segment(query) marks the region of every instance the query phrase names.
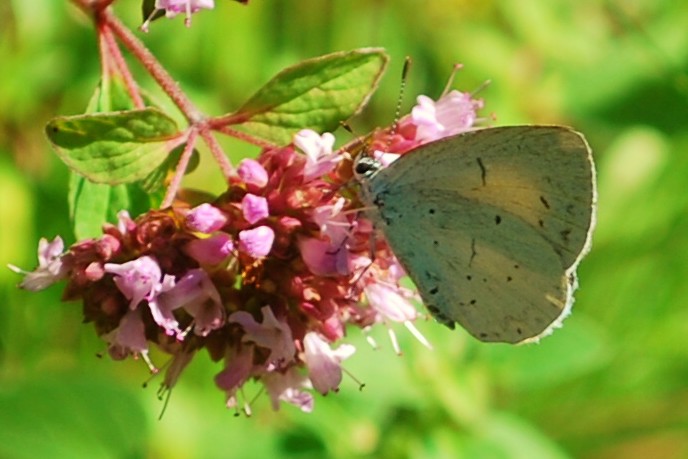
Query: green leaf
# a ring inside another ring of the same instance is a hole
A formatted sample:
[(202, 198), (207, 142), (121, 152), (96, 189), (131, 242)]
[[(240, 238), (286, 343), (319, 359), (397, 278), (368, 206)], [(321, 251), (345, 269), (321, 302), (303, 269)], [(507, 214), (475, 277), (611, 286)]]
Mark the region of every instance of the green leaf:
[(53, 118), (47, 125), (46, 132), (61, 159), (73, 170), (94, 182), (113, 185), (134, 182), (147, 176), (165, 160), (180, 134), (175, 122), (156, 108), (147, 109)]
[(85, 113), (96, 113), (118, 111), (131, 110), (135, 107), (127, 91), (124, 83), (119, 77), (108, 75), (100, 81), (90, 100)]
[(145, 192), (139, 184), (125, 184), (113, 186), (93, 183), (78, 175), (73, 173), (70, 178), (69, 191), (70, 212), (73, 225), (73, 230), (77, 240), (95, 237), (102, 235), (102, 225), (107, 222), (113, 223), (117, 221), (117, 213), (125, 208), (131, 215), (135, 216), (145, 212), (151, 207), (149, 195)]
[(349, 118), (355, 114), (364, 106), (375, 89), (387, 65), (388, 57), (382, 49), (366, 48), (345, 52), (339, 52), (304, 61), (279, 73), (261, 89), (232, 116), (238, 117), (234, 124), (240, 124), (240, 129), (258, 138), (281, 145), (291, 142), (294, 134), (305, 127), (319, 132), (332, 131), (339, 127), (340, 122)]
[[(107, 222), (116, 223), (118, 212), (126, 208), (133, 216), (143, 213), (151, 208), (151, 200), (139, 183), (117, 185), (97, 184), (89, 181), (82, 176), (72, 171), (70, 176), (68, 200), (74, 235), (78, 240), (100, 236), (103, 224)], [(87, 113), (92, 113), (116, 110), (124, 110), (131, 109), (133, 105), (120, 78), (116, 76), (101, 81), (94, 93), (87, 107)]]
[[(176, 167), (187, 144), (182, 144), (173, 150), (162, 164), (146, 177), (141, 182), (142, 189), (148, 193), (155, 193), (160, 191), (165, 184), (165, 180), (170, 173), (175, 171)], [(200, 155), (198, 150), (194, 149), (189, 160), (189, 162), (185, 170), (185, 175), (194, 171), (200, 163)]]

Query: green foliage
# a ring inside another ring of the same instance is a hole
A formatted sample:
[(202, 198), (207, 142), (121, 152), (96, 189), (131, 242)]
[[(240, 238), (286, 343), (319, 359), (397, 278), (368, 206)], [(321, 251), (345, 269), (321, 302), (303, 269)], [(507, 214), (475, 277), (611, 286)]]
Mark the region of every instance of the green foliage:
[(132, 214), (136, 215), (147, 210), (149, 201), (148, 197), (137, 184), (132, 185), (126, 184), (112, 186), (105, 184), (94, 183), (72, 172), (70, 176), (69, 191), (69, 201), (75, 203), (71, 210), (70, 217), (73, 223), (74, 236), (78, 239), (84, 239), (102, 234), (102, 225), (106, 222), (112, 223), (116, 221), (118, 212), (123, 209), (129, 209)]
[(240, 129), (258, 138), (280, 145), (285, 145), (291, 142), (294, 134), (302, 129), (308, 128), (320, 132), (329, 132), (338, 128), (340, 122), (356, 114), (365, 104), (375, 89), (387, 65), (388, 57), (381, 49), (361, 49), (352, 51), (335, 53), (305, 61), (281, 71), (244, 104), (234, 115), (240, 123)]
[(39, 379), (20, 386), (4, 387), (0, 395), (0, 411), (6, 415), (0, 417), (0, 456), (6, 458), (34, 458), (38, 456), (60, 459), (69, 459), (77, 457), (87, 457), (96, 459), (117, 457), (130, 458), (144, 457), (150, 421), (146, 419), (141, 403), (131, 392), (108, 381), (95, 378), (85, 380), (78, 375), (70, 374), (50, 373), (50, 378)]
[[(210, 114), (230, 112), (284, 67), (309, 57), (357, 47), (383, 46), (392, 57), (388, 77), (355, 122), (360, 133), (392, 122), (399, 86), (396, 78), (407, 54), (414, 60), (405, 94), (440, 94), (453, 63), (465, 64), (454, 86), (470, 91), (490, 79), (492, 84), (480, 92), (497, 123), (566, 123), (587, 134), (598, 164), (600, 199), (598, 225), (591, 252), (579, 268), (580, 287), (571, 317), (551, 336), (532, 346), (484, 345), (430, 322), (418, 325), (436, 349), (429, 352), (397, 326), (403, 357), (394, 356), (385, 333), (374, 336), (382, 348), (374, 352), (358, 334), (348, 337), (358, 351), (344, 366), (367, 385), (362, 391), (348, 378), (339, 393), (316, 398), (315, 412), (309, 416), (287, 406), (273, 414), (264, 393), (255, 400), (252, 418), (234, 418), (210, 379), (220, 368), (202, 355), (194, 361), (174, 391), (163, 420), (154, 422), (162, 408), (151, 389), (139, 389), (147, 374), (142, 362), (113, 362), (92, 356), (104, 347), (88, 328), (78, 326), (81, 306), (60, 304), (58, 288), (30, 296), (13, 288), (18, 279), (9, 271), (0, 274), (0, 457), (11, 459), (28, 457), (303, 458), (515, 458), (676, 459), (688, 457), (688, 345), (688, 282), (688, 192), (688, 83), (688, 8), (672, 0), (479, 2), (438, 0), (432, 2), (347, 0), (343, 2), (263, 0), (244, 5), (217, 1), (216, 10), (195, 15), (190, 30), (180, 20), (156, 20), (145, 40), (200, 107)], [(2, 2), (0, 20), (0, 146), (1, 208), (5, 221), (0, 236), (0, 261), (32, 267), (38, 237), (65, 233), (67, 171), (41, 135), (44, 124), (57, 114), (82, 113), (99, 73), (92, 33), (66, 14), (66, 1)], [(221, 181), (215, 170), (201, 166), (187, 178), (190, 185)], [(115, 2), (128, 25), (140, 24), (140, 12), (128, 2)], [(232, 144), (233, 159), (252, 153)], [(68, 368), (75, 377), (59, 377)], [(258, 389), (247, 387), (250, 398)]]
[(168, 156), (171, 143), (176, 141), (180, 134), (175, 121), (154, 107), (140, 110), (89, 114), (55, 118), (46, 125), (46, 132), (60, 158), (73, 170), (96, 183), (104, 183), (112, 185), (135, 182), (144, 178), (154, 171)]

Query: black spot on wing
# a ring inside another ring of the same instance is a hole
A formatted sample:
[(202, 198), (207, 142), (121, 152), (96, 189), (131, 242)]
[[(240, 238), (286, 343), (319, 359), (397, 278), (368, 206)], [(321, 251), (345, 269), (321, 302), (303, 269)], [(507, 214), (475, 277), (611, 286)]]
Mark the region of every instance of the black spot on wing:
[(455, 322), (451, 319), (444, 315), (438, 308), (433, 305), (426, 305), (428, 310), (436, 320), (446, 326), (452, 330), (456, 329), (455, 328)]
[(495, 221), (496, 225), (499, 225), (501, 223), (502, 219), (500, 215), (496, 215), (495, 217)]
[(475, 247), (476, 243), (474, 237), (471, 241), (471, 254), (468, 265), (470, 267), (474, 259), (477, 254)]
[(539, 197), (540, 201), (546, 209), (550, 209), (550, 205), (546, 199), (542, 196)]
[(385, 205), (385, 199), (384, 199), (388, 193), (387, 191), (382, 191), (376, 195), (373, 201), (374, 204), (379, 208), (383, 208)]
[(480, 157), (479, 156), (476, 160), (481, 171), (481, 177), (482, 185), (485, 186), (486, 184), (486, 169)]
[(424, 273), (425, 278), (430, 281), (440, 282), (441, 281), (440, 277), (435, 274), (431, 272), (426, 270)]

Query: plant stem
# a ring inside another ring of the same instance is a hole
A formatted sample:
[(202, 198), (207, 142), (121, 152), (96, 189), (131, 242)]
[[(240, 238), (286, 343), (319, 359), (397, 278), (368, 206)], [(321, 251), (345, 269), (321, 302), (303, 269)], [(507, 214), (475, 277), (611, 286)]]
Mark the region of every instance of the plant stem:
[(177, 106), (184, 115), (193, 128), (198, 129), (199, 133), (209, 147), (223, 174), (226, 178), (234, 174), (234, 169), (217, 141), (210, 132), (207, 126), (207, 118), (193, 104), (183, 92), (177, 83), (139, 39), (127, 28), (108, 10), (103, 12), (102, 16), (115, 34), (151, 75)]
[(234, 174), (234, 169), (225, 154), (217, 140), (207, 126), (199, 126), (199, 133), (210, 150), (212, 154), (218, 163), (225, 177), (228, 178)]
[(102, 11), (102, 18), (108, 25), (112, 31), (132, 54), (140, 61), (143, 66), (171, 99), (190, 123), (194, 125), (202, 123), (205, 117), (201, 113), (184, 93), (176, 82), (155, 57), (135, 35), (125, 26), (118, 20), (110, 10)]
[[(223, 174), (227, 178), (234, 174), (234, 169), (217, 140), (212, 134), (208, 119), (191, 101), (182, 90), (178, 84), (140, 40), (118, 19), (110, 9), (106, 7), (114, 0), (100, 0), (96, 1), (82, 0), (70, 0), (86, 13), (94, 15), (97, 27), (107, 47), (109, 55), (113, 58), (123, 77), (128, 90), (137, 108), (144, 107), (138, 88), (116, 43), (115, 36), (129, 50), (179, 109), (190, 124), (189, 139), (183, 154), (187, 154), (187, 150), (193, 151), (197, 135), (200, 135), (208, 146)], [(182, 155), (164, 202), (169, 205), (180, 185), (188, 160), (184, 160)]]
[(135, 108), (140, 109), (146, 108), (138, 86), (131, 73), (127, 64), (111, 31), (107, 24), (103, 24), (101, 31), (101, 37), (106, 43), (108, 54), (113, 60), (117, 70), (123, 79), (128, 93), (134, 104)]
[(195, 128), (191, 128), (189, 131), (185, 146), (175, 169), (175, 173), (166, 191), (165, 197), (160, 206), (162, 209), (171, 206), (180, 187), (185, 172), (187, 168), (197, 140), (198, 132)]
[(209, 128), (216, 131), (235, 138), (246, 142), (252, 144), (261, 148), (276, 148), (277, 145), (261, 139), (252, 136), (243, 132), (233, 129), (228, 126), (210, 125)]

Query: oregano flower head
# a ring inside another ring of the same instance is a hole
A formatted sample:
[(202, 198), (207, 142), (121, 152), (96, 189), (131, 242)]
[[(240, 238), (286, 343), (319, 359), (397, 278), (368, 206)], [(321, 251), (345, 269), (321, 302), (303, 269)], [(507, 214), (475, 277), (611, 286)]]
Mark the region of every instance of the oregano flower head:
[[(133, 219), (123, 210), (116, 224), (106, 224), (100, 238), (81, 241), (64, 250), (61, 238), (40, 241), (38, 269), (26, 274), (21, 286), (34, 291), (65, 279), (65, 299), (82, 301), (85, 321), (93, 324), (113, 359), (143, 358), (155, 373), (159, 369), (149, 356), (150, 346), (155, 346), (172, 356), (162, 384), (169, 391), (193, 357), (202, 349), (224, 366), (215, 377), (215, 384), (226, 393), (228, 406), (250, 409), (239, 390), (250, 379), (262, 382), (275, 410), (283, 401), (309, 412), (313, 407), (313, 391), (323, 394), (340, 390), (343, 363), (355, 353), (355, 347), (344, 342), (349, 326), (367, 330), (375, 325), (389, 328), (395, 350), (400, 353), (393, 331), (396, 322), (404, 324), (425, 346), (431, 346), (412, 323), (424, 316), (415, 309), (416, 292), (399, 284), (405, 273), (382, 237), (376, 236), (374, 226), (364, 218), (351, 178), (351, 158), (346, 152), (333, 150), (335, 136), (302, 129), (289, 146), (264, 149), (257, 159), (243, 159), (225, 192), (213, 200), (194, 205), (178, 200), (169, 208), (149, 211)], [(389, 162), (423, 143), (472, 128), (481, 102), (454, 90), (436, 102), (422, 96), (412, 114), (400, 120), (395, 129), (378, 131), (370, 137), (371, 152)]]

